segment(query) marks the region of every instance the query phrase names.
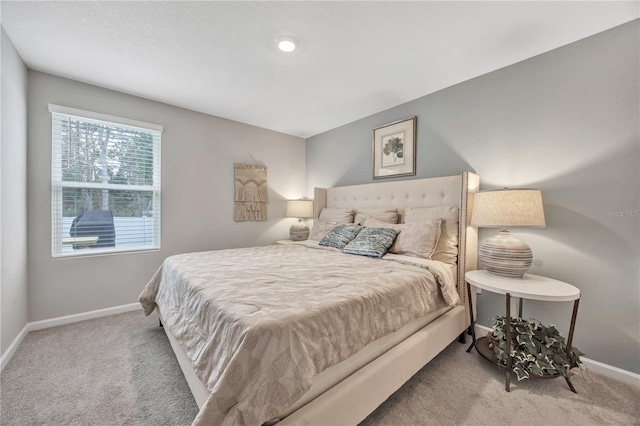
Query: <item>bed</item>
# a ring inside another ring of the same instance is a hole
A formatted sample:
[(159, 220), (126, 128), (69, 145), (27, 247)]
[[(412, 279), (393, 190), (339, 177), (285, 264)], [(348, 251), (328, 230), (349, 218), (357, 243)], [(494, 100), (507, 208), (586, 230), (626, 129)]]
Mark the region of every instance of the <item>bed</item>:
[(356, 424), (362, 420), (421, 368), (466, 330), (470, 323), (463, 274), (476, 268), (477, 230), (469, 226), (470, 206), (479, 185), (479, 176), (466, 172), (455, 176), (314, 189), (314, 222), (319, 225), (322, 212), (344, 209), (362, 212), (384, 209), (395, 209), (400, 216), (424, 208), (457, 207), (457, 253), (454, 264), (390, 253), (381, 258), (345, 254), (336, 248), (320, 246), (316, 240), (293, 244), (177, 255), (167, 259), (140, 296), (146, 315), (157, 309), (167, 335), (200, 410), (194, 424)]

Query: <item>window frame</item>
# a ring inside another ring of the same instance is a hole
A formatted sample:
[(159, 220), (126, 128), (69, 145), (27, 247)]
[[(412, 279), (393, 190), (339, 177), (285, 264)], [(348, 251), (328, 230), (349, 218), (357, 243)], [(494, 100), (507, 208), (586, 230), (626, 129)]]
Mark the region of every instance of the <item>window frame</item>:
[[(161, 150), (163, 126), (95, 112), (77, 109), (49, 103), (48, 109), (51, 114), (51, 224), (51, 252), (52, 258), (69, 258), (107, 255), (111, 254), (159, 251), (161, 246)], [(66, 181), (62, 180), (62, 159), (58, 157), (61, 153), (61, 147), (57, 145), (55, 125), (56, 124), (55, 114), (80, 120), (98, 122), (105, 125), (152, 133), (154, 138), (153, 149), (153, 185), (125, 185), (121, 184)], [(63, 188), (91, 188), (113, 190), (153, 191), (153, 205), (158, 207), (153, 212), (153, 240), (151, 245), (129, 247), (123, 248), (99, 248), (88, 250), (75, 250), (69, 253), (63, 251), (63, 237), (62, 233), (64, 217), (62, 213), (63, 198), (62, 194)], [(157, 144), (155, 141), (157, 133)]]

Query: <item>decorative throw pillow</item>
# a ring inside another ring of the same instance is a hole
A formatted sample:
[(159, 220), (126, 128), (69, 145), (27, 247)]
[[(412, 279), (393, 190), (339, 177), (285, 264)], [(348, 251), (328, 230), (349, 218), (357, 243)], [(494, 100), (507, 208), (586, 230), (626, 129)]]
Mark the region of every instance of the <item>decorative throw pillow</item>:
[(349, 223), (353, 223), (353, 209), (331, 208), (323, 208), (320, 213), (319, 219), (324, 222)]
[(355, 215), (354, 223), (361, 225), (363, 225), (367, 217), (372, 217), (379, 220), (384, 222), (393, 224), (397, 224), (399, 216), (397, 209), (368, 209), (358, 210)]
[(368, 256), (371, 257), (380, 257), (384, 255), (393, 244), (398, 234), (397, 230), (386, 228), (364, 228), (352, 241), (343, 248), (344, 253)]
[(330, 223), (319, 221), (314, 221), (314, 225), (311, 229), (310, 234), (308, 238), (310, 240), (319, 241), (329, 232), (335, 228), (340, 225), (337, 223)]
[(333, 247), (342, 250), (350, 241), (354, 239), (363, 228), (361, 225), (340, 225), (330, 231), (320, 240), (319, 245)]
[(388, 228), (393, 229), (399, 232), (394, 244), (388, 251), (391, 253), (431, 259), (441, 232), (441, 221), (439, 220), (400, 224), (393, 225), (371, 218), (366, 218), (365, 225), (366, 228)]
[(439, 219), (443, 219), (441, 227), (441, 234), (431, 260), (436, 260), (451, 264), (457, 264), (459, 229), (459, 206), (440, 206), (438, 207), (410, 208), (405, 209), (405, 223), (419, 222)]

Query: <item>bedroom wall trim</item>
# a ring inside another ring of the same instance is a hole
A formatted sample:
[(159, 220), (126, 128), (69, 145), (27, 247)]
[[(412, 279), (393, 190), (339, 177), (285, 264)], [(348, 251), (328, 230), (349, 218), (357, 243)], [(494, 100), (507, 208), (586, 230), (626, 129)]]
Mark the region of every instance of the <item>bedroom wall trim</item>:
[(8, 363), (13, 355), (28, 332), (29, 323), (27, 323), (9, 346), (5, 352), (0, 359), (0, 372), (4, 370), (5, 367)]
[[(629, 371), (594, 360), (585, 357), (581, 357), (581, 360), (589, 371), (634, 386), (640, 387), (640, 374)], [(475, 331), (477, 336), (481, 336), (486, 334), (491, 331), (492, 328), (477, 324), (475, 326)]]
[(131, 311), (139, 309), (142, 309), (140, 304), (137, 302), (130, 304), (96, 310), (77, 314), (70, 315), (38, 321), (28, 323), (29, 331), (39, 330), (56, 326), (68, 324), (102, 317)]
[(71, 315), (27, 323), (13, 341), (1, 358), (0, 365), (0, 371), (2, 371), (8, 363), (23, 340), (29, 332), (53, 327), (113, 315), (142, 309), (140, 303), (134, 303), (107, 308)]

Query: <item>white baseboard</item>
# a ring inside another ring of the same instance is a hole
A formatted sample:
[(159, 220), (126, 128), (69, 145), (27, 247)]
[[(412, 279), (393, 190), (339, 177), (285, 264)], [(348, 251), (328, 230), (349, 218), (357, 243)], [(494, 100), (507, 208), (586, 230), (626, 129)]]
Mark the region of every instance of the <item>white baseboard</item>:
[(601, 375), (618, 380), (627, 384), (634, 385), (640, 388), (640, 375), (623, 369), (596, 361), (585, 357), (581, 357), (581, 361), (584, 363), (588, 370)]
[[(580, 357), (581, 360), (587, 368), (589, 370), (593, 372), (622, 382), (628, 384), (640, 387), (640, 374), (632, 372), (613, 366), (596, 361), (585, 357)], [(482, 326), (484, 325), (475, 324), (475, 330), (476, 336), (481, 336), (486, 334), (492, 330), (490, 327)]]
[(38, 330), (82, 321), (131, 311), (139, 309), (142, 309), (140, 304), (138, 302), (129, 304), (76, 314), (28, 323), (29, 329), (28, 331)]
[(131, 311), (141, 309), (141, 305), (138, 302), (129, 304), (82, 313), (27, 323), (2, 356), (0, 359), (0, 371), (2, 371), (11, 358), (22, 341), (29, 332), (53, 327), (102, 317)]
[(7, 349), (0, 358), (0, 372), (3, 370), (13, 355), (20, 344), (28, 333), (29, 329), (28, 330), (29, 323), (27, 323), (19, 333)]

